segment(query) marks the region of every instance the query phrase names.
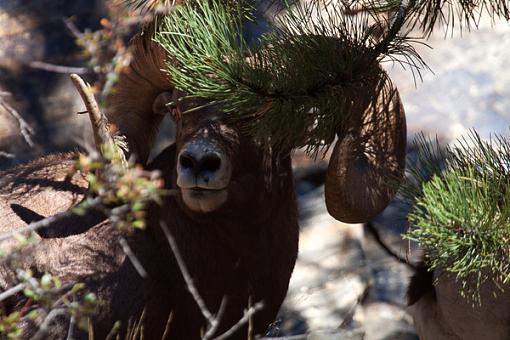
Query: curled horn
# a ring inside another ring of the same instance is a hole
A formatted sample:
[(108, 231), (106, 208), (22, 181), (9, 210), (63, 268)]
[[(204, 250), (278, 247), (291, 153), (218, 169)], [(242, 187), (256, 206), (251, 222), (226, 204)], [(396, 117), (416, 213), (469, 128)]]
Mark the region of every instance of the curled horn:
[(162, 48), (151, 40), (152, 32), (145, 32), (139, 34), (130, 41), (129, 50), (131, 57), (130, 63), (122, 69), (119, 79), (107, 101), (107, 116), (111, 124), (113, 133), (118, 133), (126, 137), (130, 151), (134, 153), (139, 163), (146, 163), (157, 132), (165, 113), (165, 104), (172, 95), (174, 90), (170, 78), (165, 72), (168, 56)]
[(325, 188), (325, 198), (328, 211), (337, 220), (347, 223), (361, 223), (369, 221), (384, 210), (396, 193), (398, 186), (403, 177), (405, 165), (406, 139), (406, 126), (404, 110), (397, 90), (391, 82), (384, 72), (381, 77), (356, 93), (362, 93), (363, 98), (356, 98), (349, 123), (347, 128), (339, 134), (339, 138), (334, 147), (327, 173)]

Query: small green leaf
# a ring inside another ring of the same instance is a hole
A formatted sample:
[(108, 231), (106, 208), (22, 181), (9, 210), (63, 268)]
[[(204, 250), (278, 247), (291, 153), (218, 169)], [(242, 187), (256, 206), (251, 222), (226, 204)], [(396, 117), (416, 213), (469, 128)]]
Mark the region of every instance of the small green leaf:
[(74, 294), (80, 291), (85, 288), (85, 284), (83, 283), (77, 283), (72, 287), (71, 292), (72, 293)]

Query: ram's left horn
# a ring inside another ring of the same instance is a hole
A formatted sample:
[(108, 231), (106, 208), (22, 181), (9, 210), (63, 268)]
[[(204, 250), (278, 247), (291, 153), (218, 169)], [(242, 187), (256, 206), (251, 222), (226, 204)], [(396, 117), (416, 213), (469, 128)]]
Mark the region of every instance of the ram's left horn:
[(325, 198), (328, 211), (337, 220), (347, 223), (363, 223), (369, 221), (383, 211), (393, 198), (398, 190), (398, 184), (402, 180), (404, 172), (406, 151), (406, 126), (404, 110), (397, 90), (384, 73), (376, 82), (363, 88), (357, 94), (362, 93), (363, 98), (353, 98), (353, 102), (356, 106), (350, 116), (350, 121), (346, 129), (340, 132), (329, 163), (325, 187)]

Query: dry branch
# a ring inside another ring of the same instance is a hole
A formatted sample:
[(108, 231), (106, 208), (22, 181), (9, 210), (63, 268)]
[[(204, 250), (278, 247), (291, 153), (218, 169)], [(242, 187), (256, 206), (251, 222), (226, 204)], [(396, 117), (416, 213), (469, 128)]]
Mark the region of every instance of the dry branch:
[(160, 224), (162, 229), (173, 252), (182, 275), (189, 290), (192, 296), (200, 309), (201, 312), (206, 319), (210, 325), (214, 325), (215, 319), (212, 314), (207, 307), (205, 303), (194, 284), (190, 274), (187, 268), (181, 255), (176, 242), (168, 227), (164, 221), (161, 221)]
[(263, 304), (262, 302), (258, 302), (252, 307), (251, 307), (247, 310), (245, 312), (242, 318), (234, 325), (228, 330), (219, 336), (213, 339), (216, 340), (222, 340), (227, 339), (231, 336), (239, 329), (250, 320), (255, 313), (259, 311), (263, 308)]
[(34, 61), (29, 63), (29, 65), (31, 68), (43, 70), (50, 72), (61, 73), (66, 73), (71, 74), (69, 73), (83, 74), (90, 73), (92, 69), (85, 67), (78, 67), (59, 65), (52, 64), (39, 61)]
[(25, 141), (30, 147), (34, 147), (34, 143), (31, 137), (34, 133), (33, 129), (21, 116), (15, 109), (5, 102), (5, 100), (0, 96), (0, 106), (1, 106), (12, 116), (17, 120), (20, 130), (20, 132), (23, 137)]
[(120, 160), (123, 166), (127, 167), (126, 161), (123, 153), (120, 147), (116, 144), (114, 139), (110, 133), (107, 118), (100, 110), (96, 100), (90, 88), (78, 74), (71, 74), (70, 77), (73, 83), (80, 95), (86, 107), (92, 126), (96, 149), (104, 159), (115, 159)]
[(91, 121), (97, 150), (103, 155), (102, 147), (106, 145), (113, 145), (114, 141), (109, 132), (107, 119), (101, 112), (92, 92), (89, 85), (85, 83), (79, 75), (74, 73), (69, 76), (78, 91), (85, 105)]
[(25, 283), (20, 283), (15, 286), (1, 293), (0, 294), (0, 302), (8, 298), (17, 294), (25, 289), (26, 285)]
[(124, 237), (119, 237), (119, 243), (121, 246), (123, 251), (126, 255), (140, 276), (145, 279), (148, 275), (146, 270), (144, 268), (140, 261), (136, 256), (130, 247), (127, 241)]
[(0, 150), (0, 157), (2, 157), (10, 159), (14, 159), (16, 156), (14, 154), (3, 151)]
[(57, 308), (50, 311), (40, 326), (38, 331), (36, 333), (32, 338), (32, 340), (38, 340), (47, 339), (47, 335), (50, 329), (50, 327), (55, 318), (66, 314), (66, 313), (65, 309), (61, 308)]
[[(163, 231), (173, 252), (188, 289), (204, 317), (208, 323), (208, 330), (202, 338), (202, 340), (206, 340), (210, 339), (216, 330), (224, 313), (227, 302), (226, 298), (223, 299), (218, 311), (215, 316), (212, 315), (194, 284), (190, 274), (181, 255), (176, 242), (165, 222), (161, 221), (159, 222)], [(251, 320), (252, 316), (257, 312), (261, 310), (264, 306), (262, 302), (258, 302), (254, 306), (250, 306), (244, 313), (243, 317), (229, 329), (222, 334), (214, 338), (214, 340), (221, 340), (229, 338), (231, 336), (242, 327)]]

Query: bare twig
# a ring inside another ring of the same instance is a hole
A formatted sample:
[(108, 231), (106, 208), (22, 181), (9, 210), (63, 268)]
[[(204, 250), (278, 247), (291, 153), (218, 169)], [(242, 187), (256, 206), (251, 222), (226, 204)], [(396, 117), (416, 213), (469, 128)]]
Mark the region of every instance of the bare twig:
[(38, 331), (36, 333), (32, 338), (32, 340), (40, 340), (45, 339), (49, 330), (51, 324), (56, 317), (66, 314), (66, 310), (62, 308), (58, 308), (50, 311), (40, 326)]
[(76, 321), (76, 317), (73, 315), (72, 314), (70, 318), (68, 332), (66, 340), (73, 340), (74, 338), (74, 328)]
[(220, 306), (212, 324), (209, 327), (209, 328), (205, 334), (202, 338), (202, 340), (207, 340), (211, 338), (217, 330), (220, 324), (220, 320), (221, 320), (226, 309), (228, 299), (225, 297), (223, 297)]
[[(216, 331), (227, 304), (227, 298), (223, 299), (217, 314), (213, 316), (205, 304), (205, 303), (198, 291), (185, 264), (176, 242), (164, 220), (159, 222), (163, 231), (173, 252), (188, 289), (204, 317), (208, 321), (209, 327), (202, 339), (208, 340)], [(228, 330), (214, 339), (215, 340), (221, 340), (229, 338), (231, 336), (248, 322), (254, 314), (263, 308), (263, 302), (258, 302), (252, 307), (246, 310), (242, 318)]]
[(75, 74), (71, 74), (70, 77), (72, 81), (79, 93), (87, 109), (92, 125), (96, 147), (103, 156), (104, 153), (102, 149), (105, 146), (111, 146), (115, 145), (114, 141), (109, 132), (107, 119), (101, 112), (92, 92), (89, 85), (85, 83), (79, 75)]
[(14, 159), (15, 157), (15, 155), (4, 151), (0, 151), (0, 157), (2, 157), (10, 159)]
[(119, 237), (119, 242), (123, 250), (123, 251), (131, 262), (138, 273), (143, 279), (147, 278), (148, 274), (139, 260), (133, 252), (130, 247), (127, 241), (124, 237)]
[[(248, 326), (247, 339), (249, 340), (253, 340), (253, 326), (254, 328), (253, 319), (253, 315), (251, 315), (248, 319)], [(252, 306), (252, 298), (250, 295), (248, 305), (250, 309)]]
[(161, 227), (164, 233), (173, 252), (180, 270), (182, 274), (188, 289), (198, 306), (202, 314), (205, 318), (208, 321), (209, 325), (214, 325), (215, 319), (207, 307), (204, 301), (200, 295), (194, 283), (181, 255), (175, 240), (173, 236), (172, 236), (168, 227), (164, 221), (160, 221)]
[(228, 330), (219, 336), (213, 339), (216, 340), (223, 340), (228, 338), (231, 336), (238, 330), (246, 324), (255, 313), (261, 310), (264, 306), (263, 302), (258, 302), (252, 307), (251, 307), (247, 310), (245, 312), (242, 318), (234, 325)]
[(373, 224), (372, 222), (367, 222), (366, 224), (367, 230), (371, 233), (374, 238), (375, 242), (391, 257), (395, 259), (399, 262), (409, 267), (410, 269), (415, 270), (417, 269), (416, 266), (409, 262), (408, 259), (403, 258), (393, 251), (382, 239), (382, 238), (377, 229)]
[[(16, 228), (9, 232), (0, 235), (0, 242), (13, 238), (15, 235), (27, 232), (32, 232), (38, 230), (38, 229), (47, 227), (56, 222), (62, 219), (75, 215), (75, 212), (72, 210), (65, 211), (36, 222), (33, 222), (24, 227), (20, 228)], [(90, 209), (98, 207), (101, 203), (101, 197), (94, 198), (88, 199), (82, 204), (81, 208)]]
[(121, 326), (121, 322), (120, 321), (116, 321), (118, 322), (115, 322), (112, 328), (106, 337), (105, 340), (109, 340), (118, 339), (117, 335), (118, 335)]
[(161, 339), (167, 339), (169, 331), (170, 331), (170, 326), (173, 319), (173, 311), (171, 311), (167, 320), (166, 327), (165, 325), (165, 330)]
[(0, 294), (0, 302), (24, 290), (24, 289), (26, 285), (25, 283), (19, 283), (19, 284), (1, 293)]
[(51, 72), (60, 73), (70, 74), (71, 73), (82, 74), (86, 74), (91, 72), (92, 70), (90, 68), (84, 67), (76, 67), (52, 64), (39, 61), (33, 61), (29, 63), (30, 68), (39, 69)]
[(65, 19), (63, 20), (65, 25), (74, 37), (74, 38), (79, 39), (83, 37), (83, 33), (79, 30), (72, 20), (73, 19)]
[(31, 137), (34, 133), (34, 131), (32, 127), (26, 122), (16, 110), (4, 101), (4, 100), (0, 95), (0, 106), (1, 106), (12, 116), (17, 120), (20, 130), (20, 132), (23, 137), (25, 141), (30, 147), (34, 147), (34, 143)]

